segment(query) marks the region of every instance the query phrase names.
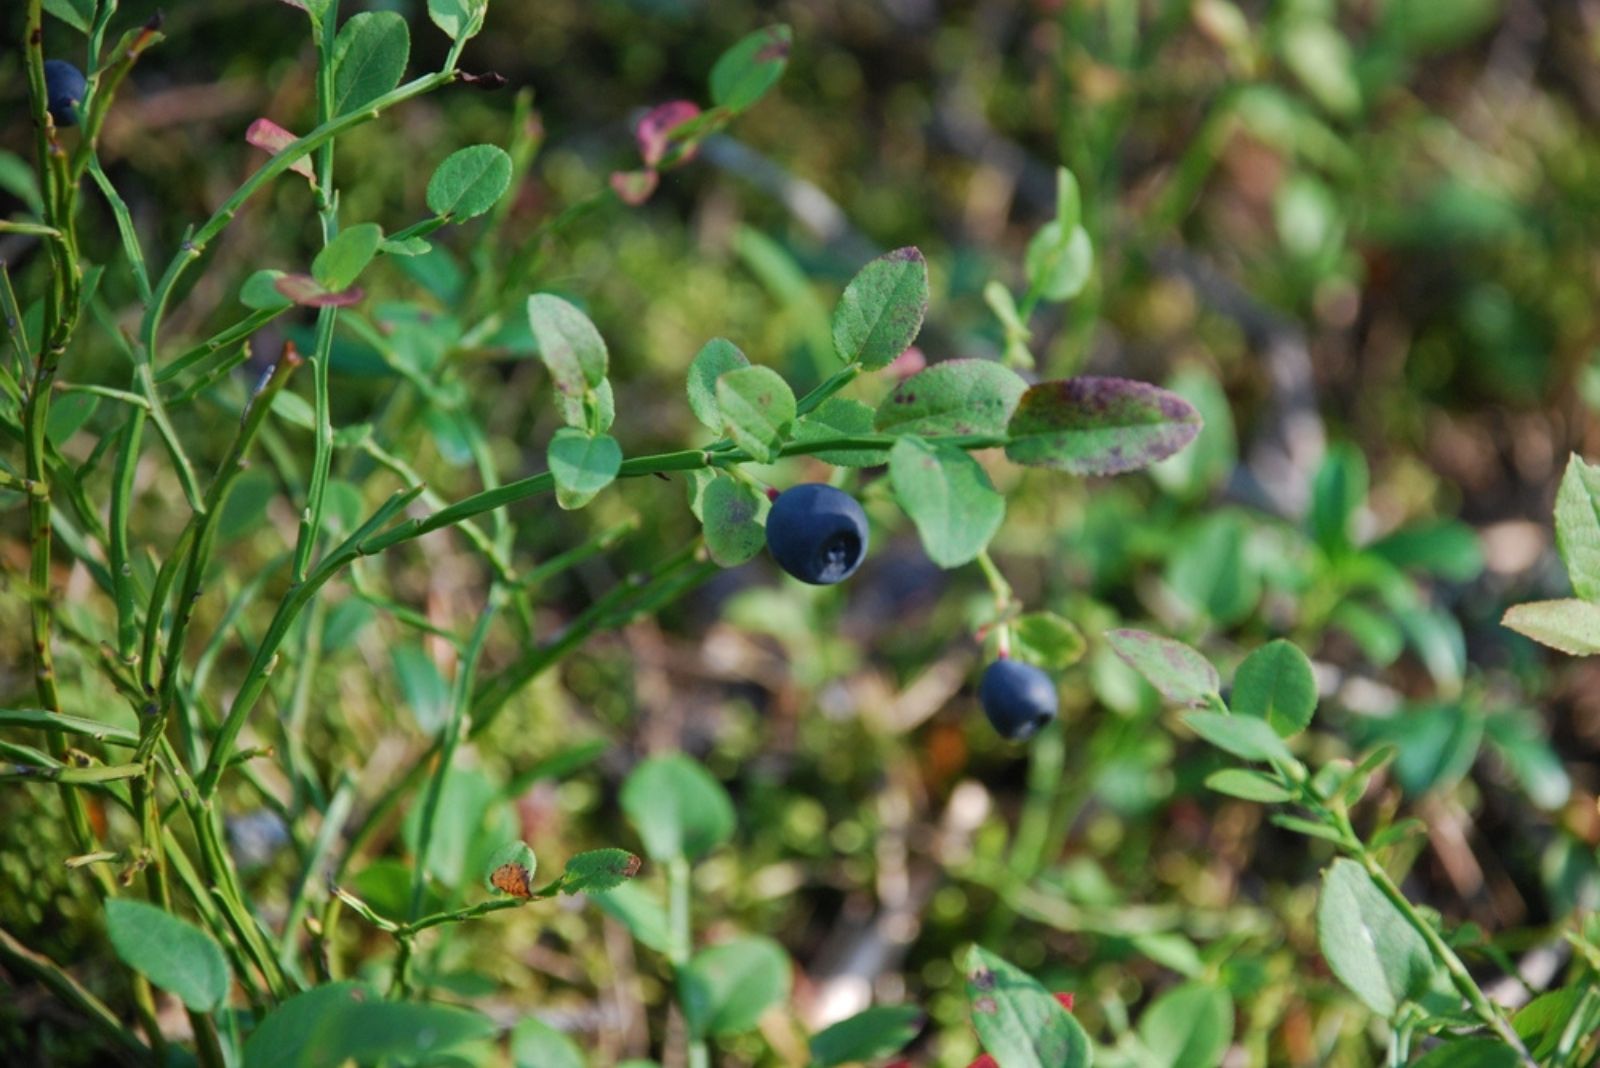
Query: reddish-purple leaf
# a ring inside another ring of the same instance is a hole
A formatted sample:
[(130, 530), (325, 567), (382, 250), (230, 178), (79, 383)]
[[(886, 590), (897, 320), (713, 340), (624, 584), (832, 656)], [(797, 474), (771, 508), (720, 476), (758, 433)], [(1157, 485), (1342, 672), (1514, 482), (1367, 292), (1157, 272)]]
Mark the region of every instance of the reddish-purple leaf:
[[(646, 165), (653, 167), (662, 161), (671, 146), (674, 131), (700, 115), (700, 107), (690, 100), (675, 100), (658, 105), (650, 110), (640, 121), (635, 132), (641, 156)], [(692, 148), (683, 158), (688, 158)]]
[[(275, 155), (280, 152), (298, 139), (296, 135), (266, 118), (258, 118), (248, 127), (245, 137), (247, 143)], [(314, 174), (309, 157), (303, 156), (290, 165), (289, 169), (304, 176), (314, 187), (315, 183)]]
[(1146, 383), (1111, 377), (1080, 377), (1037, 384), (1024, 393), (1008, 426), (1007, 456), (1014, 462), (1086, 475), (1111, 475), (1142, 469), (1178, 452), (1197, 436), (1203, 420), (1193, 405), (1177, 395)]
[(287, 274), (277, 279), (273, 285), (282, 295), (299, 305), (311, 307), (321, 307), (325, 306), (344, 307), (354, 305), (363, 298), (363, 293), (359, 286), (336, 292), (327, 290), (307, 274)]

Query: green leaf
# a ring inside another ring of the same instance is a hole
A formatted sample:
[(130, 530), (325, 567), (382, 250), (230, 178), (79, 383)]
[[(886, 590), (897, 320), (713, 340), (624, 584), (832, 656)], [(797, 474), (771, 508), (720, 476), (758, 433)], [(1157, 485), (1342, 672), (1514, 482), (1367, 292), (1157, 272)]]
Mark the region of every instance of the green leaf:
[(1548, 811), (1558, 810), (1566, 805), (1571, 796), (1572, 784), (1559, 756), (1541, 730), (1535, 712), (1516, 710), (1493, 715), (1487, 722), (1487, 737), (1494, 750), (1534, 804)]
[(1209, 711), (1193, 711), (1184, 716), (1184, 722), (1201, 738), (1216, 747), (1247, 761), (1292, 763), (1294, 759), (1280, 737), (1264, 720)]
[(1250, 533), (1245, 516), (1231, 510), (1210, 514), (1185, 530), (1164, 571), (1164, 580), (1189, 618), (1207, 619), (1225, 625), (1242, 622), (1254, 611), (1262, 592), (1262, 581), (1249, 546)]
[(1311, 664), (1303, 652), (1290, 642), (1280, 639), (1254, 650), (1239, 666), (1234, 677), (1230, 706), (1233, 713), (1265, 719), (1281, 737), (1290, 737), (1305, 729), (1310, 723), (1317, 704), (1317, 687)]
[(1389, 717), (1371, 721), (1366, 733), (1368, 742), (1393, 744), (1399, 751), (1393, 766), (1393, 775), (1408, 796), (1416, 797), (1431, 791), (1450, 789), (1469, 772), (1478, 754), (1485, 732), (1484, 717), (1478, 709), (1468, 704), (1444, 702), (1406, 707)]
[(1426, 942), (1375, 884), (1361, 864), (1341, 857), (1326, 872), (1317, 911), (1317, 929), (1321, 949), (1335, 975), (1366, 1005), (1381, 1016), (1392, 1017), (1401, 1002), (1424, 993), (1431, 984), (1434, 967)]
[[(795, 442), (809, 442), (847, 437), (872, 435), (874, 414), (871, 408), (856, 400), (837, 396), (828, 398), (814, 410), (801, 418), (792, 431)], [(823, 462), (844, 467), (871, 467), (886, 464), (890, 455), (888, 449), (877, 448), (823, 450), (810, 454)]]
[(852, 1063), (873, 1061), (890, 1056), (905, 1047), (919, 1032), (924, 1015), (920, 1009), (911, 1005), (873, 1006), (829, 1026), (810, 1039), (811, 1068), (835, 1068)]
[(1484, 557), (1477, 533), (1470, 525), (1454, 520), (1438, 520), (1407, 525), (1366, 547), (1367, 551), (1400, 568), (1415, 568), (1454, 582), (1466, 582), (1477, 578), (1483, 570)]
[(902, 381), (878, 407), (874, 420), (877, 431), (895, 434), (915, 434), (927, 437), (950, 435), (1003, 435), (1028, 384), (1017, 374), (997, 361), (978, 359), (954, 359), (935, 364)]
[(428, 0), (428, 11), (431, 21), (452, 40), (460, 41), (469, 39), (477, 34), (483, 26), (488, 0)]
[(1084, 376), (1032, 386), (1023, 395), (1008, 426), (1007, 456), (1017, 463), (1051, 468), (1081, 475), (1108, 475), (1142, 469), (1179, 451), (1198, 434), (1202, 420), (1193, 406), (1178, 396), (1149, 384), (1116, 378)]
[(541, 357), (563, 402), (565, 420), (572, 426), (584, 426), (586, 421), (581, 418), (583, 397), (605, 381), (608, 359), (605, 342), (589, 318), (573, 304), (553, 295), (541, 293), (529, 297), (527, 303), (528, 321)]
[(1107, 632), (1105, 636), (1117, 656), (1136, 671), (1171, 703), (1193, 705), (1205, 704), (1219, 693), (1220, 679), (1211, 663), (1199, 652), (1180, 642), (1138, 630), (1122, 629)]
[(567, 862), (564, 872), (562, 891), (567, 894), (596, 893), (613, 890), (635, 876), (640, 869), (641, 861), (638, 856), (625, 850), (614, 848), (604, 848), (578, 853)]
[(1513, 1028), (1523, 1040), (1536, 1061), (1544, 1064), (1556, 1052), (1566, 1029), (1587, 991), (1587, 986), (1579, 985), (1546, 992), (1535, 998), (1517, 1012), (1512, 1019)]
[(418, 644), (406, 642), (393, 646), (391, 654), (397, 681), (406, 704), (411, 711), (420, 729), (429, 736), (436, 735), (448, 718), (451, 704), (450, 687), (432, 658)]
[(680, 997), (685, 1021), (693, 1037), (732, 1035), (754, 1029), (765, 1010), (789, 998), (793, 965), (782, 947), (769, 938), (748, 935), (697, 952), (679, 975)]
[(277, 288), (277, 282), (286, 275), (281, 270), (263, 269), (252, 273), (242, 286), (240, 292), (240, 302), (254, 310), (277, 309), (289, 307), (294, 302)]
[(611, 890), (590, 895), (590, 900), (626, 927), (634, 939), (644, 946), (664, 954), (672, 952), (673, 941), (667, 913), (661, 902), (648, 891), (635, 883), (627, 882)]
[(1142, 1014), (1138, 1023), (1138, 1035), (1152, 1058), (1149, 1068), (1215, 1068), (1230, 1046), (1234, 1028), (1234, 1005), (1226, 988), (1209, 982), (1194, 981), (1184, 983), (1161, 994)]
[(1573, 599), (1534, 602), (1512, 606), (1503, 616), (1503, 625), (1536, 641), (1571, 655), (1586, 656), (1600, 653), (1600, 604)]
[(942, 568), (953, 568), (974, 560), (998, 530), (1005, 515), (1005, 499), (995, 491), (984, 469), (963, 450), (909, 435), (898, 440), (890, 452), (889, 474), (897, 501), (917, 527), (924, 548), (930, 558)]
[(187, 1007), (198, 1012), (213, 1012), (224, 1006), (231, 978), (221, 947), (204, 930), (152, 904), (126, 898), (113, 898), (105, 903), (107, 932), (118, 957), (156, 986), (178, 997)]
[(510, 156), (496, 145), (480, 144), (456, 150), (438, 166), (429, 180), (425, 196), (427, 206), (436, 216), (447, 217), (456, 222), (475, 217), (488, 211), (506, 191), (511, 181), (513, 167)]
[(687, 378), (687, 388), (689, 404), (695, 417), (710, 430), (720, 433), (723, 428), (723, 421), (716, 397), (716, 382), (721, 375), (728, 371), (750, 366), (748, 358), (732, 342), (716, 337), (706, 343), (691, 362)]
[(316, 987), (289, 998), (264, 1017), (244, 1045), (243, 1068), (339, 1068), (351, 1060), (366, 1066), (389, 1058), (404, 1058), (407, 1063), (428, 1063), (430, 1058), (468, 1042), (493, 1036), (496, 1025), (483, 1014), (448, 1006), (387, 1000), (362, 983), (342, 982)]
[(765, 542), (763, 518), (770, 505), (764, 496), (744, 481), (718, 473), (705, 488), (700, 503), (706, 545), (713, 561), (722, 567), (733, 567), (748, 561), (760, 552)]
[(836, 352), (846, 364), (858, 362), (869, 371), (888, 365), (913, 343), (921, 329), (929, 301), (928, 267), (921, 252), (913, 247), (899, 248), (871, 261), (849, 282), (833, 311), (832, 336)]
[[(278, 492), (279, 485), (275, 473), (258, 467), (248, 468), (236, 479), (217, 519), (217, 536), (220, 542), (227, 543), (247, 534), (260, 530), (271, 500)], [(330, 489), (337, 483), (330, 481)]]
[(336, 116), (358, 110), (396, 87), (403, 75), (409, 54), (409, 32), (405, 19), (397, 13), (389, 11), (363, 12), (350, 18), (339, 30), (333, 50), (333, 86), (332, 113)]
[(973, 1024), (985, 1049), (1005, 1068), (1085, 1068), (1092, 1064), (1092, 1052), (1087, 1035), (1079, 1024), (1044, 987), (1014, 965), (976, 945), (968, 955), (966, 969), (968, 998), (971, 1004)]
[(1201, 499), (1225, 483), (1236, 465), (1238, 448), (1230, 401), (1214, 374), (1200, 366), (1186, 366), (1177, 371), (1166, 383), (1166, 388), (1191, 403), (1203, 419), (1203, 427), (1190, 446), (1149, 468), (1152, 478), (1167, 492), (1186, 500), (1195, 501)]
[(697, 859), (729, 840), (735, 828), (734, 808), (725, 790), (699, 763), (680, 753), (651, 758), (638, 765), (625, 781), (620, 794), (620, 805), (643, 842), (647, 855), (663, 863), (678, 858)]
[(1032, 612), (1019, 617), (1012, 623), (1012, 639), (1026, 659), (1052, 671), (1063, 670), (1080, 660), (1088, 648), (1077, 627), (1061, 616), (1048, 612)]
[(486, 888), (494, 893), (502, 893), (521, 898), (529, 897), (533, 888), (533, 882), (538, 866), (536, 854), (527, 844), (519, 840), (503, 843), (490, 854), (483, 865), (482, 880)]
[(1094, 252), (1090, 236), (1082, 226), (1066, 226), (1059, 221), (1052, 221), (1041, 227), (1029, 242), (1025, 254), (1024, 265), (1030, 288), (1048, 301), (1063, 301), (1079, 295), (1088, 283), (1093, 268)]
[(1362, 105), (1361, 89), (1350, 44), (1337, 26), (1322, 17), (1307, 13), (1289, 19), (1281, 32), (1280, 53), (1286, 64), (1321, 107), (1337, 116), (1347, 117), (1358, 111)]
[(780, 79), (786, 67), (792, 43), (792, 30), (786, 25), (778, 24), (761, 29), (746, 36), (724, 52), (713, 66), (710, 76), (710, 94), (714, 104), (738, 112), (750, 107), (762, 98)]
[(1309, 529), (1315, 541), (1327, 552), (1336, 553), (1349, 549), (1351, 542), (1351, 527), (1355, 515), (1368, 495), (1369, 477), (1366, 461), (1360, 450), (1350, 444), (1339, 444), (1329, 449), (1312, 482), (1312, 498), (1308, 518)]
[(723, 428), (730, 438), (756, 460), (764, 462), (775, 459), (788, 429), (796, 415), (796, 402), (790, 387), (776, 372), (764, 367), (753, 366), (724, 372), (716, 381), (717, 404), (723, 420)]
[(622, 451), (615, 439), (606, 434), (590, 435), (581, 430), (566, 427), (556, 431), (548, 447), (547, 460), (556, 484), (556, 501), (563, 510), (581, 508), (615, 480), (622, 461)]
[(1585, 601), (1600, 601), (1600, 467), (1590, 465), (1574, 454), (1570, 458), (1559, 488), (1555, 509), (1557, 543), (1575, 593)]
[(83, 392), (68, 392), (53, 399), (45, 423), (46, 438), (50, 443), (59, 447), (87, 423), (97, 408), (100, 398), (95, 394)]
[(1411, 1063), (1411, 1068), (1519, 1068), (1524, 1062), (1518, 1052), (1512, 1047), (1497, 1039), (1482, 1037), (1475, 1037), (1446, 1041)]
[(96, 0), (44, 0), (42, 9), (86, 35), (90, 33), (95, 14)]
[(1280, 803), (1292, 799), (1295, 795), (1266, 774), (1247, 769), (1230, 768), (1213, 773), (1205, 779), (1205, 786), (1217, 792), (1245, 800), (1262, 803)]
[(382, 229), (377, 224), (363, 223), (351, 226), (343, 230), (317, 254), (312, 264), (312, 277), (329, 291), (340, 291), (352, 285), (374, 257), (383, 239)]

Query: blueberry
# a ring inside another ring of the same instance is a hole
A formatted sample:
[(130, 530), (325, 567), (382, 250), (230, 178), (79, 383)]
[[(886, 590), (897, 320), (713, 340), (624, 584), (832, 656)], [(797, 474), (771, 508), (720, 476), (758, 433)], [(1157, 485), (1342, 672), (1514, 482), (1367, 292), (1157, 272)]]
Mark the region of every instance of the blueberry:
[(770, 554), (784, 570), (801, 581), (816, 585), (830, 585), (841, 581), (855, 572), (865, 555), (868, 543), (867, 519), (859, 503), (847, 493), (826, 484), (808, 483), (792, 487), (775, 498), (766, 522), (766, 539)]
[(990, 665), (983, 674), (979, 689), (980, 701), (987, 717), (998, 733), (1010, 741), (1024, 741), (1032, 737), (1056, 717), (1058, 700), (1056, 688), (1048, 675), (1038, 668), (1010, 659), (1000, 659)]
[(84, 75), (71, 63), (60, 60), (47, 60), (44, 65), (48, 111), (57, 126), (72, 126), (78, 123), (78, 106), (85, 95), (86, 85)]

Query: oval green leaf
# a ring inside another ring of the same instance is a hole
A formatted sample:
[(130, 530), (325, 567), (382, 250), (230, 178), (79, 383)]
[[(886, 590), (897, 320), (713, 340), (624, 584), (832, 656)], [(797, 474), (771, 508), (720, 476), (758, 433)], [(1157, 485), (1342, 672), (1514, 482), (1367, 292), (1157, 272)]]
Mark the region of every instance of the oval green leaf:
[(568, 427), (556, 431), (547, 449), (547, 461), (556, 485), (556, 498), (559, 507), (570, 510), (583, 507), (615, 480), (622, 461), (622, 451), (615, 439), (605, 434), (591, 435), (581, 430)]
[(1152, 1057), (1150, 1068), (1216, 1068), (1230, 1046), (1234, 1029), (1234, 1005), (1226, 988), (1210, 982), (1190, 981), (1163, 993), (1140, 1015), (1138, 1033), (1142, 1043)]
[(648, 759), (636, 767), (625, 782), (620, 793), (620, 804), (642, 841), (648, 856), (663, 863), (680, 858), (697, 859), (729, 840), (735, 827), (734, 809), (725, 789), (697, 762), (682, 754), (672, 754)]
[(1287, 640), (1279, 639), (1257, 649), (1242, 662), (1235, 673), (1230, 702), (1232, 712), (1266, 720), (1281, 737), (1290, 737), (1305, 729), (1310, 723), (1317, 704), (1317, 687), (1311, 664), (1303, 652)]
[(1317, 929), (1321, 949), (1335, 975), (1366, 1005), (1381, 1016), (1392, 1017), (1401, 1002), (1425, 992), (1431, 984), (1434, 965), (1426, 942), (1374, 883), (1364, 868), (1353, 860), (1339, 858), (1326, 872), (1317, 911)]
[(722, 567), (734, 567), (749, 560), (759, 553), (765, 542), (763, 518), (770, 505), (764, 496), (744, 481), (718, 473), (705, 488), (699, 501), (706, 545), (712, 560)]
[(901, 382), (880, 405), (874, 418), (877, 430), (887, 433), (920, 435), (926, 437), (949, 435), (1003, 435), (1028, 384), (1012, 370), (995, 361), (979, 359), (955, 359), (933, 365)]
[(189, 1008), (197, 1012), (211, 1012), (223, 1007), (231, 979), (222, 948), (202, 929), (154, 905), (126, 898), (113, 898), (105, 906), (108, 936), (119, 958), (158, 987), (175, 995)]
[(834, 310), (832, 320), (832, 336), (836, 352), (845, 363), (859, 363), (868, 370), (885, 367), (913, 343), (920, 331), (930, 301), (927, 263), (918, 248), (899, 248), (869, 262), (848, 284)]
[[(873, 435), (873, 410), (859, 401), (842, 397), (830, 397), (821, 403), (816, 409), (802, 417), (795, 427), (793, 437), (796, 442), (813, 442)], [(821, 449), (811, 454), (821, 461), (838, 466), (859, 468), (883, 465), (888, 462), (889, 450), (881, 448)]]
[(335, 116), (355, 111), (395, 88), (403, 75), (409, 54), (409, 31), (405, 19), (397, 13), (389, 11), (362, 12), (350, 18), (338, 32), (333, 51), (333, 88), (332, 111)]
[(679, 976), (681, 1004), (690, 1033), (697, 1037), (728, 1035), (752, 1030), (767, 1009), (789, 997), (793, 967), (785, 950), (770, 938), (752, 936), (739, 938), (700, 951), (689, 962)]
[(763, 97), (781, 77), (786, 67), (792, 41), (792, 30), (786, 25), (779, 24), (764, 28), (747, 35), (724, 52), (713, 66), (710, 76), (711, 99), (715, 105), (737, 111), (745, 110)]
[[(582, 415), (582, 399), (589, 389), (600, 387), (605, 380), (608, 358), (605, 342), (591, 320), (578, 308), (562, 298), (540, 292), (529, 297), (527, 303), (528, 322), (538, 351), (564, 404), (564, 415), (569, 425), (582, 425), (582, 420), (573, 420), (573, 414)], [(577, 403), (577, 412), (564, 402)]]
[(723, 428), (722, 416), (717, 404), (716, 381), (724, 372), (750, 366), (750, 361), (738, 347), (726, 339), (714, 338), (706, 343), (691, 362), (687, 378), (687, 390), (690, 407), (696, 418), (710, 430), (720, 433)]
[(733, 441), (758, 461), (770, 461), (776, 457), (785, 435), (796, 414), (796, 402), (792, 391), (783, 378), (769, 368), (754, 366), (724, 372), (716, 381), (716, 398), (725, 431)]
[(511, 157), (496, 145), (480, 144), (457, 150), (441, 163), (430, 178), (425, 195), (427, 207), (437, 215), (458, 222), (481, 214), (489, 210), (508, 189), (512, 175)]
[(1116, 655), (1136, 671), (1169, 701), (1180, 704), (1202, 705), (1218, 695), (1221, 681), (1215, 669), (1202, 654), (1181, 642), (1133, 629), (1120, 629), (1107, 632), (1106, 637)]
[(1005, 1068), (1087, 1068), (1093, 1061), (1088, 1038), (1081, 1026), (1043, 986), (1015, 966), (978, 946), (972, 947), (966, 964), (967, 990), (972, 1010), (973, 1024), (985, 1049)]
[(312, 277), (327, 290), (336, 291), (345, 289), (354, 283), (376, 254), (383, 240), (382, 228), (373, 223), (363, 223), (351, 226), (343, 230), (316, 255), (311, 268)]
[(999, 529), (1005, 513), (1005, 499), (995, 490), (981, 466), (962, 450), (909, 435), (898, 440), (890, 452), (889, 474), (897, 501), (916, 526), (927, 555), (942, 568), (954, 568), (974, 560)]

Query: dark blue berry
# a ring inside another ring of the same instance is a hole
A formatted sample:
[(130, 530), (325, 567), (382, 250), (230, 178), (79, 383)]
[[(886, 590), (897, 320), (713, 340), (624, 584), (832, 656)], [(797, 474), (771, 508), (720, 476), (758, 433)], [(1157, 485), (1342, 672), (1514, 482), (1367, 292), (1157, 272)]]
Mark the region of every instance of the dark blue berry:
[(1001, 736), (1011, 741), (1024, 741), (1032, 737), (1056, 716), (1058, 700), (1056, 688), (1049, 676), (1038, 668), (1010, 659), (1000, 659), (990, 665), (984, 672), (979, 689), (980, 702), (988, 719)]
[(47, 60), (44, 65), (48, 111), (57, 126), (72, 126), (78, 123), (78, 106), (85, 96), (86, 84), (84, 75), (71, 63), (60, 60)]
[(821, 586), (836, 583), (852, 575), (864, 558), (868, 544), (868, 526), (865, 514), (859, 503), (847, 493), (826, 484), (811, 483), (794, 486), (780, 494), (773, 503), (766, 522), (766, 539), (770, 554), (787, 573), (807, 583)]

